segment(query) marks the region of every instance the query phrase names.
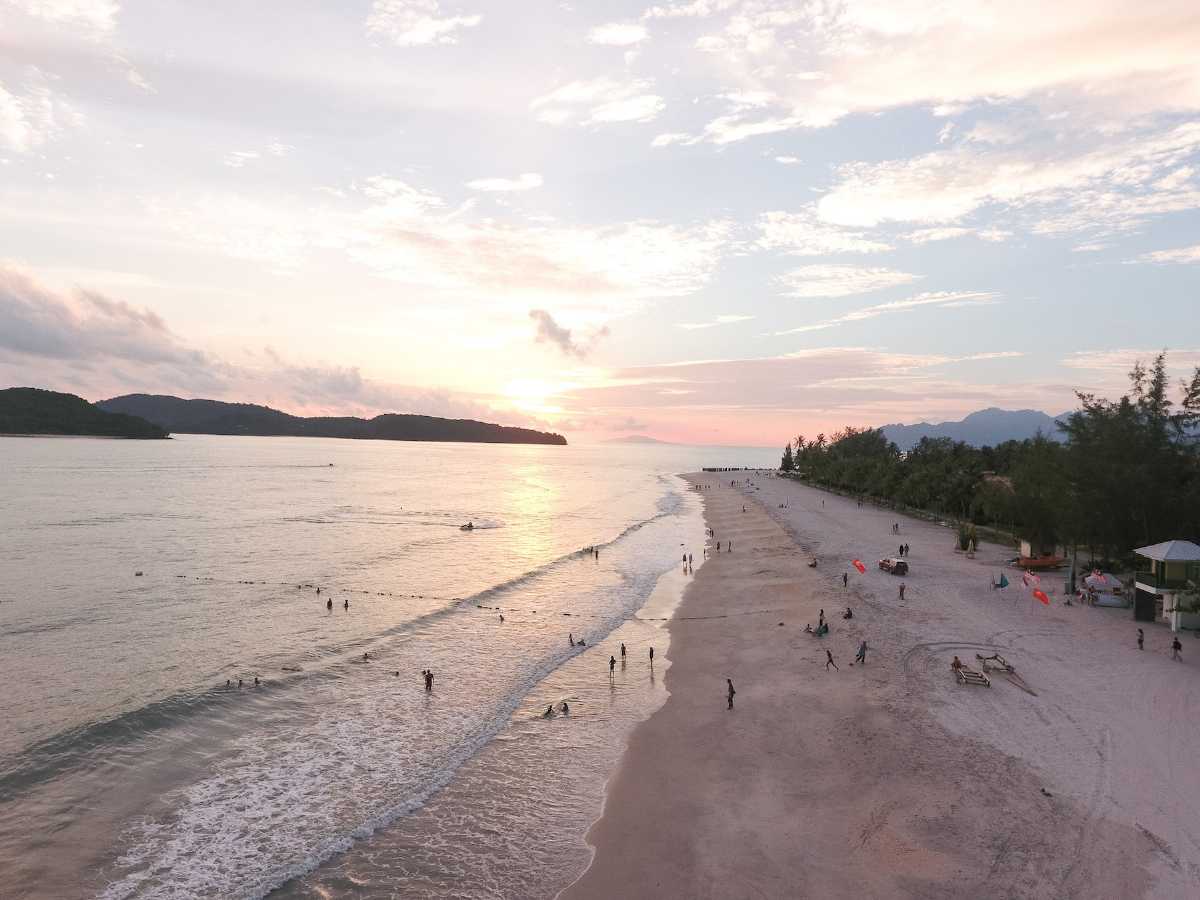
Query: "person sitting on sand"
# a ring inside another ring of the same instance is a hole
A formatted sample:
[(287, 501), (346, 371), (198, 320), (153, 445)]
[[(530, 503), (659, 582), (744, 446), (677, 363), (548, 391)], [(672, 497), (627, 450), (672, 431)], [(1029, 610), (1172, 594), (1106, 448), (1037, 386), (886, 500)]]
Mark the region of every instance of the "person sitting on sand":
[(806, 623), (804, 630), (805, 633), (814, 633), (812, 628), (811, 623)]
[(844, 619), (853, 619), (853, 613), (851, 609), (847, 608), (844, 613), (842, 617)]

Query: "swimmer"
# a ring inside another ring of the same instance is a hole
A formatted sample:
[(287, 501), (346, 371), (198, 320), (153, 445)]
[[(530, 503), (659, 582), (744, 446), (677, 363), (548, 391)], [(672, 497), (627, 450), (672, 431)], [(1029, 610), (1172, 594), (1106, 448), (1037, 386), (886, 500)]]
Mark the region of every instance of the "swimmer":
[(561, 704), (560, 708), (562, 715), (569, 715), (569, 707), (565, 699)]

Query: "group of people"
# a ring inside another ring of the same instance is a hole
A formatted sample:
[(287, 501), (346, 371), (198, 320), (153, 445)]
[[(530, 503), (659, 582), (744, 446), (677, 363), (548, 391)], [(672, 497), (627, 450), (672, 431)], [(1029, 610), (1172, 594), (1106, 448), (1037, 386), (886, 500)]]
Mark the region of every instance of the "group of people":
[(904, 557), (908, 556), (909, 552), (909, 545), (906, 543), (899, 545), (899, 550), (898, 554), (900, 557)]
[[(1182, 662), (1181, 652), (1182, 645), (1177, 634), (1173, 638), (1171, 646), (1172, 654), (1171, 656), (1172, 660)], [(1137, 645), (1139, 650), (1144, 650), (1144, 641), (1145, 637), (1143, 629), (1139, 627), (1137, 630)]]

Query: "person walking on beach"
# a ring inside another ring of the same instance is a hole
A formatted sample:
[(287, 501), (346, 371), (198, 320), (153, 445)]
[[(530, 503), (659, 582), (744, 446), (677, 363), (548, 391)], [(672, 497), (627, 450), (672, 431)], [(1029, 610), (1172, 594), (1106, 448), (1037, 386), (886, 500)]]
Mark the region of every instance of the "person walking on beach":
[(1173, 639), (1172, 646), (1172, 659), (1178, 661), (1182, 661), (1181, 654), (1182, 645), (1177, 636)]
[(734, 697), (736, 693), (735, 689), (732, 683), (731, 679), (727, 678), (727, 709), (731, 710), (733, 709)]
[(902, 582), (899, 587), (899, 600), (903, 603), (905, 596), (905, 591), (906, 585)]
[(834, 669), (840, 671), (840, 670), (833, 658), (831, 650), (827, 649), (826, 651), (827, 655), (826, 670), (828, 671), (829, 667), (832, 665)]
[(859, 646), (855, 659), (855, 661), (865, 666), (865, 659), (868, 648), (866, 640), (862, 640)]
[(844, 590), (848, 588), (848, 572), (844, 572), (842, 578)]
[(649, 658), (650, 668), (653, 669), (655, 653), (653, 646), (649, 647)]
[(729, 553), (732, 551), (732, 541), (728, 541), (726, 545), (726, 552)]
[(609, 670), (610, 682), (615, 676), (615, 671), (616, 661), (615, 656), (610, 656), (609, 666)]
[(622, 642), (620, 645), (620, 653), (622, 664), (624, 665), (626, 658), (627, 653), (625, 644)]
[(1144, 633), (1142, 628), (1137, 628), (1137, 644), (1139, 650), (1144, 650)]

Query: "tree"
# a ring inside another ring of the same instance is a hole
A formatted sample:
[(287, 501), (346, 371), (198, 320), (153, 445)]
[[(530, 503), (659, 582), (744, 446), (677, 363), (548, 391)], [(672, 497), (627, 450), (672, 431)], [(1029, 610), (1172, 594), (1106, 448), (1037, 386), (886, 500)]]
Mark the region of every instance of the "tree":
[(791, 472), (794, 468), (794, 462), (791, 444), (787, 444), (785, 447), (780, 466), (780, 470), (784, 472)]

